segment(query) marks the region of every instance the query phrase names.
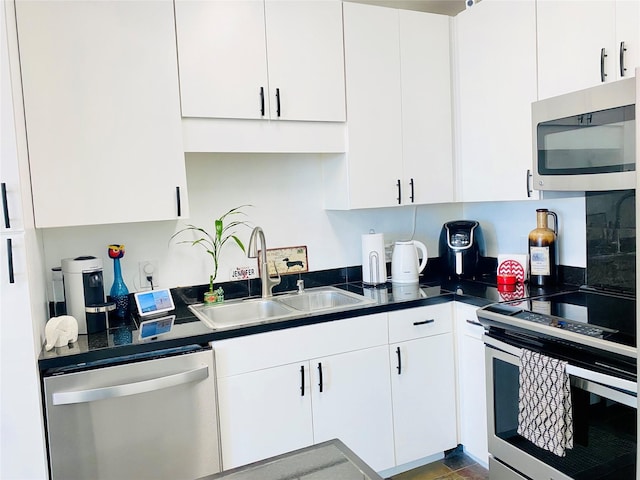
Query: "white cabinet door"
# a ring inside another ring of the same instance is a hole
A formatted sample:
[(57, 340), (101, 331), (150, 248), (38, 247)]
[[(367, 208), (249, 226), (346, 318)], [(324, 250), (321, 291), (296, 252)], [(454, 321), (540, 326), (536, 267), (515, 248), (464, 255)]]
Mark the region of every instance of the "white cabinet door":
[(456, 329), (458, 352), (458, 382), (460, 413), (460, 441), (464, 446), (465, 452), (487, 465), (488, 461), (485, 366), (484, 361), (484, 344), (482, 340), (483, 328), (477, 324), (476, 307), (456, 302)]
[(0, 232), (22, 231), (24, 226), (23, 219), (20, 182), (14, 116), (13, 110), (14, 106), (11, 89), (11, 79), (4, 18), (4, 3), (2, 9), (2, 17), (0, 17), (0, 46), (1, 50), (0, 55), (0, 124), (2, 141), (0, 143), (0, 180), (2, 192), (0, 201), (3, 213), (0, 222)]
[(50, 227), (174, 219), (187, 213), (186, 178), (180, 115), (173, 6), (170, 0), (147, 2), (113, 1), (52, 1), (16, 2), (16, 8), (32, 186), (36, 227)]
[(455, 372), (452, 333), (447, 333), (389, 345), (389, 354), (391, 365), (395, 368), (392, 372), (392, 387), (394, 422), (394, 435), (396, 459), (397, 464), (403, 464), (456, 447), (456, 419)]
[(313, 420), (314, 442), (320, 442), (336, 438), (342, 441), (377, 472), (395, 466), (393, 442), (393, 426), (391, 408), (390, 372), (386, 345), (372, 348), (311, 360), (313, 400)]
[(269, 117), (269, 103), (264, 12), (264, 0), (208, 0), (175, 0), (175, 7), (182, 113), (183, 117), (204, 117), (256, 119)]
[(225, 0), (202, 1), (196, 0), (176, 0), (176, 20), (182, 113), (184, 117), (243, 119), (274, 119), (308, 121), (345, 121), (344, 71), (341, 5), (339, 1)]
[(401, 204), (400, 194), (402, 171), (402, 133), (401, 90), (398, 13), (395, 9), (345, 2), (343, 6), (344, 20), (345, 65), (348, 121), (347, 186), (339, 185), (349, 190), (348, 208), (382, 207)]
[(612, 0), (586, 1), (537, 0), (538, 58), (539, 98), (542, 99), (601, 84), (601, 52), (603, 48), (607, 56), (603, 58), (606, 81), (615, 80), (618, 52), (615, 48), (615, 16), (616, 2)]
[(34, 344), (34, 334), (31, 320), (30, 297), (26, 257), (25, 233), (8, 234), (2, 233), (0, 237), (0, 299), (0, 317), (2, 321), (0, 328), (0, 448), (2, 454), (2, 463), (0, 463), (0, 478), (47, 478), (46, 455), (42, 417), (40, 382), (36, 360), (38, 353)]
[[(623, 78), (635, 76), (635, 69), (640, 66), (640, 2), (636, 0), (621, 0), (616, 2), (616, 41), (614, 47), (619, 50), (611, 52), (617, 59), (616, 66), (616, 78)], [(622, 47), (623, 51), (619, 51)]]
[(224, 470), (314, 444), (311, 411), (311, 392), (309, 380), (309, 362), (301, 362), (228, 377), (218, 378), (217, 382), (222, 453), (222, 465)]
[(450, 56), (450, 17), (406, 10), (399, 10), (400, 35), (402, 113), (402, 155), (403, 159), (402, 190), (402, 205), (453, 202), (453, 171)]
[(345, 109), (344, 60), (342, 28), (342, 11), (341, 2), (334, 0), (265, 0), (267, 32), (266, 33), (271, 114), (271, 119), (311, 121), (346, 121)]
[[(451, 114), (449, 33), (450, 19), (445, 16), (344, 2), (345, 68), (347, 90), (348, 132), (347, 173), (342, 177), (346, 182), (336, 186), (332, 176), (327, 202), (327, 208), (363, 208), (446, 202), (453, 200), (453, 180)], [(337, 187), (349, 190), (347, 195), (334, 194)], [(336, 197), (344, 200), (342, 205), (337, 205)]]
[(536, 100), (536, 17), (534, 0), (511, 1), (483, 0), (470, 9), (460, 13), (454, 20), (456, 26), (457, 102), (458, 119), (456, 133), (457, 156), (456, 161), (456, 200), (461, 201), (506, 201), (527, 199), (530, 186), (528, 175), (533, 163), (532, 151), (531, 103)]

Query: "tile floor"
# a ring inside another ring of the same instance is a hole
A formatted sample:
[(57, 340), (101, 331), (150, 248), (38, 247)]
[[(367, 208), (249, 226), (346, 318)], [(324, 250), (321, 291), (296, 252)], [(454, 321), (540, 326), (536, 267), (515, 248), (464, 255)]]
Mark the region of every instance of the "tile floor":
[(443, 459), (409, 471), (397, 475), (387, 480), (489, 480), (489, 474), (488, 470), (460, 451), (455, 450), (449, 454)]

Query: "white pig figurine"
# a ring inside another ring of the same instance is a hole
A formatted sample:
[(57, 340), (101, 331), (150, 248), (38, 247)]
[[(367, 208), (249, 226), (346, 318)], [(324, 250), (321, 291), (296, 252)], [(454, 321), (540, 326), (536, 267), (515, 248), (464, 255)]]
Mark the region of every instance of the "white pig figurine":
[(72, 316), (66, 315), (61, 315), (63, 316), (53, 317), (48, 321), (45, 327), (45, 340), (46, 338), (45, 350), (48, 351), (55, 347), (61, 347), (77, 341), (78, 337), (78, 324), (76, 319)]

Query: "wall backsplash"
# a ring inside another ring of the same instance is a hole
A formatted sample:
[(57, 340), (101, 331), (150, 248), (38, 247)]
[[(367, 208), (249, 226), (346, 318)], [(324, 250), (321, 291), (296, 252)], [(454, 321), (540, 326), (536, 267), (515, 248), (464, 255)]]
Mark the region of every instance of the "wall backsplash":
[[(560, 263), (578, 267), (585, 267), (584, 215), (584, 197), (538, 201), (449, 204), (349, 211), (331, 211), (323, 209), (322, 155), (300, 154), (186, 154), (188, 190), (191, 216), (186, 220), (47, 229), (42, 230), (45, 260), (48, 276), (52, 267), (59, 266), (62, 258), (83, 255), (95, 255), (103, 258), (105, 287), (109, 289), (113, 280), (113, 266), (107, 256), (107, 245), (113, 243), (126, 245), (126, 253), (121, 263), (124, 279), (131, 292), (140, 290), (139, 263), (146, 260), (156, 261), (159, 269), (153, 283), (164, 288), (207, 284), (213, 266), (210, 257), (198, 248), (168, 240), (174, 233), (188, 223), (212, 228), (213, 219), (235, 206), (249, 204), (254, 206), (245, 210), (250, 221), (264, 229), (268, 248), (307, 245), (310, 271), (361, 265), (361, 235), (372, 229), (384, 233), (386, 244), (410, 238), (415, 223), (415, 238), (426, 244), (430, 257), (438, 257), (438, 239), (443, 222), (464, 218), (480, 220), (485, 236), (488, 256), (496, 257), (498, 253), (526, 253), (526, 236), (535, 225), (535, 209), (541, 206), (554, 209), (561, 218)], [(224, 250), (218, 278), (220, 282), (230, 280), (230, 271), (237, 266), (256, 266), (255, 259), (248, 259), (234, 244)], [(249, 241), (250, 229), (240, 229), (238, 233), (243, 243)]]
[(635, 291), (636, 235), (635, 196), (635, 190), (624, 190), (607, 192), (587, 192), (586, 197), (587, 250), (587, 284), (594, 286), (599, 285), (623, 289), (629, 291)]

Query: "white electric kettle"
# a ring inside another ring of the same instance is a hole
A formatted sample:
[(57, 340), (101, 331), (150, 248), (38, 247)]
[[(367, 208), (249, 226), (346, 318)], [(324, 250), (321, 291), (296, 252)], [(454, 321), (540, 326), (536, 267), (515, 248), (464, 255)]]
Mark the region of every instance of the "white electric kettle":
[[(392, 277), (391, 279), (393, 283), (418, 283), (420, 274), (426, 266), (428, 258), (427, 247), (421, 242), (414, 239), (409, 241), (396, 241), (394, 247), (392, 257)], [(422, 259), (419, 261), (418, 249), (421, 253)]]

